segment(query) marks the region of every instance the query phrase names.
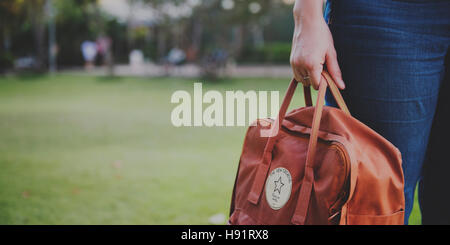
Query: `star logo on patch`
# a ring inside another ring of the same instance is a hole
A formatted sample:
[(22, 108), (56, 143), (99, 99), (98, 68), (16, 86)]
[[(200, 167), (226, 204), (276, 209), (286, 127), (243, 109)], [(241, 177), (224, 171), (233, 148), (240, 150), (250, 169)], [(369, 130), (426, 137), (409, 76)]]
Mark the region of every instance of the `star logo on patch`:
[(274, 193), (276, 191), (278, 191), (279, 194), (281, 194), (281, 187), (285, 186), (284, 185), (284, 183), (282, 183), (281, 178), (281, 177), (280, 175), (279, 179), (274, 181), (275, 185)]
[(282, 208), (288, 201), (290, 197), (292, 189), (292, 178), (290, 173), (287, 168), (280, 167), (271, 171), (271, 172), (267, 178), (265, 186), (265, 192), (266, 200), (269, 206), (274, 210), (278, 210)]

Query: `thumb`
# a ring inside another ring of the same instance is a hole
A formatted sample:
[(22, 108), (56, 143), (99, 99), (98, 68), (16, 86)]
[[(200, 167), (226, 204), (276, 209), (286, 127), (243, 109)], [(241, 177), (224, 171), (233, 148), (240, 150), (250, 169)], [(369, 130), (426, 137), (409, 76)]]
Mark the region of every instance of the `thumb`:
[(342, 74), (338, 64), (336, 52), (334, 48), (333, 48), (327, 53), (326, 58), (326, 65), (327, 69), (330, 74), (330, 75), (336, 83), (340, 90), (345, 89), (345, 84), (342, 78)]

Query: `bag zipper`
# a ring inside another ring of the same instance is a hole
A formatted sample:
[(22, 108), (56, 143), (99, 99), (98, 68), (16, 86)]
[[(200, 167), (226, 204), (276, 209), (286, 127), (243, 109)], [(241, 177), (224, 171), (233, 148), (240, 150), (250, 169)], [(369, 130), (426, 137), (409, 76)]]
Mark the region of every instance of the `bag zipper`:
[[(335, 202), (330, 206), (329, 211), (329, 217), (328, 219), (330, 222), (335, 218), (340, 215), (341, 211), (340, 205), (342, 200), (346, 197), (348, 193), (347, 194), (346, 188), (349, 182), (350, 178), (349, 173), (350, 175), (350, 159), (344, 145), (338, 141), (334, 141), (324, 140), (330, 142), (331, 142), (330, 147), (336, 149), (343, 160), (344, 164), (345, 173), (345, 180), (342, 188)], [(280, 129), (285, 131), (285, 132), (294, 136), (304, 137), (308, 138), (307, 134), (300, 132), (296, 131), (292, 131), (285, 127), (283, 127)], [(321, 140), (319, 137), (317, 141)]]
[(343, 184), (342, 188), (335, 202), (330, 206), (329, 212), (330, 218), (329, 216), (329, 221), (330, 221), (340, 214), (341, 210), (340, 207), (347, 195), (347, 186), (349, 182), (350, 167), (350, 163), (348, 154), (343, 144), (339, 142), (335, 141), (334, 140), (331, 144), (330, 148), (334, 148), (336, 149), (343, 160), (344, 164), (345, 173), (345, 180)]

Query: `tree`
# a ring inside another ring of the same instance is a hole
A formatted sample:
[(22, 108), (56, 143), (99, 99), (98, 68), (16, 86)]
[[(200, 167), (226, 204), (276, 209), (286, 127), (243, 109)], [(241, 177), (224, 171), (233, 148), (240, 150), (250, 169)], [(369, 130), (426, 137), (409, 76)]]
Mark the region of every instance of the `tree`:
[(45, 30), (46, 30), (45, 26), (46, 22), (45, 13), (45, 0), (28, 0), (23, 2), (25, 5), (28, 17), (33, 31), (34, 41), (34, 45), (36, 52), (36, 61), (35, 68), (39, 71), (43, 71), (45, 64), (46, 55), (45, 36)]
[(5, 0), (0, 2), (0, 50), (3, 50), (0, 53), (0, 72), (12, 66), (13, 59), (11, 50), (13, 35), (14, 30), (16, 30), (20, 24), (23, 18), (23, 14), (21, 10), (20, 3), (22, 1), (14, 0)]
[(35, 68), (40, 71), (44, 68), (46, 54), (45, 56), (45, 11), (44, 7), (45, 1), (43, 0), (2, 0), (0, 7), (2, 12), (6, 12), (6, 14), (2, 15), (4, 19), (2, 20), (4, 31), (4, 37), (7, 39), (13, 35), (12, 31), (19, 27), (24, 23), (28, 23), (31, 27), (34, 44), (35, 56)]

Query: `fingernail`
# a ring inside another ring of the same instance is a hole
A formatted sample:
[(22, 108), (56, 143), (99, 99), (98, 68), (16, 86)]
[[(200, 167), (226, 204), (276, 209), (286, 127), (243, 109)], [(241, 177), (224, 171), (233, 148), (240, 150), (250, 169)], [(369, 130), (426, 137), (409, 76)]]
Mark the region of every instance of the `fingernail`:
[(345, 84), (343, 80), (340, 80), (340, 82), (342, 89), (345, 89)]

